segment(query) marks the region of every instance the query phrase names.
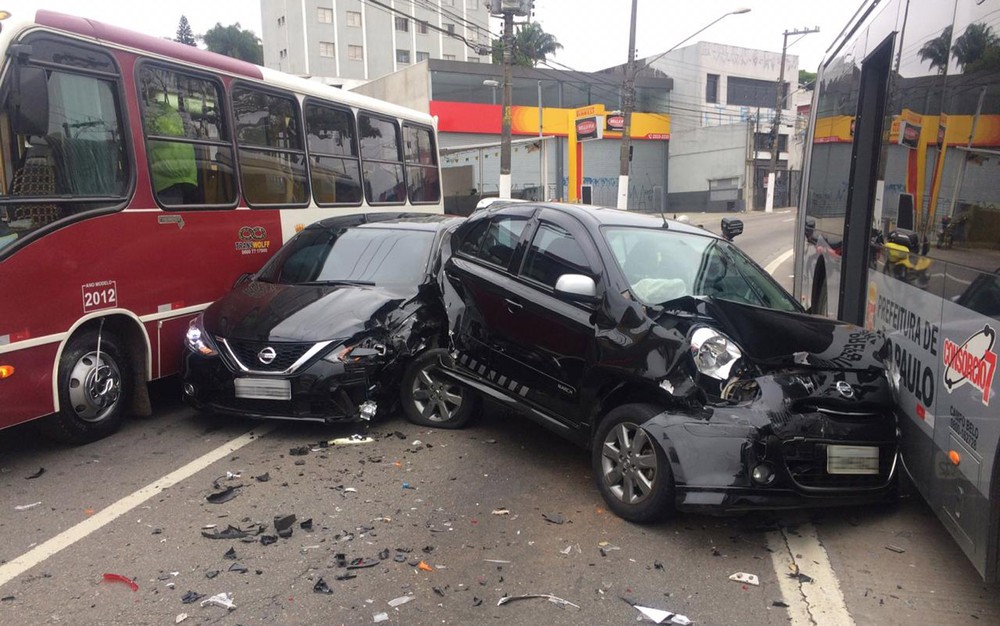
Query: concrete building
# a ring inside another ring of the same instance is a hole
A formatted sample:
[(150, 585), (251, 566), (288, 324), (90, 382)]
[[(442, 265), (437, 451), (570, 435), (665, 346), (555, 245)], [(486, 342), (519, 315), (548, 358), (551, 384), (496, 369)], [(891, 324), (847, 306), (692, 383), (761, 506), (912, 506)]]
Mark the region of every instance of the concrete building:
[(382, 76), (427, 59), (439, 59), (489, 63), (491, 39), (489, 29), (489, 12), (484, 0), (381, 0), (377, 2), (357, 0), (260, 0), (264, 65), (288, 73), (320, 79), (329, 84), (348, 87)]
[[(669, 105), (671, 120), (670, 164), (671, 172), (667, 193), (669, 210), (678, 212), (743, 210), (763, 207), (770, 159), (772, 122), (774, 118), (781, 53), (702, 41), (673, 51), (660, 57), (654, 55), (644, 60), (645, 67), (640, 74), (667, 76), (674, 80)], [(796, 200), (802, 154), (800, 150), (789, 150), (795, 145), (798, 62), (797, 56), (786, 54), (781, 119), (778, 141), (779, 153), (775, 206), (787, 206)], [(605, 71), (620, 75), (624, 68), (619, 66)]]
[[(620, 116), (614, 113), (620, 106), (621, 80), (606, 74), (514, 67), (512, 91), (512, 196), (531, 199), (568, 199), (578, 197), (603, 206), (616, 206), (620, 155)], [(502, 66), (431, 60), (356, 87), (355, 91), (438, 116), (440, 149), (446, 211), (467, 213), (481, 197), (498, 196), (502, 85)], [(663, 76), (637, 79), (637, 114), (632, 117), (633, 154), (629, 209), (656, 213), (664, 209), (671, 119), (665, 114), (672, 82)], [(605, 111), (602, 138), (576, 143), (576, 114), (599, 116)], [(570, 189), (572, 180), (580, 183), (575, 191)]]

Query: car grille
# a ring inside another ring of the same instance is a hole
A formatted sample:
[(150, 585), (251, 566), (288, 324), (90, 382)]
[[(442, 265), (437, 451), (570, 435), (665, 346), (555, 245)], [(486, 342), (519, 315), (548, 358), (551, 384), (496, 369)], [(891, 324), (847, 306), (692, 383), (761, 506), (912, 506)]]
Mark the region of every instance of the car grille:
[[(827, 446), (832, 442), (807, 440), (783, 441), (782, 454), (785, 466), (791, 479), (801, 487), (819, 489), (854, 489), (877, 488), (886, 485), (891, 475), (896, 451), (894, 444), (884, 443), (879, 444), (879, 473), (864, 475), (840, 474), (828, 474), (827, 469)], [(858, 445), (878, 445), (872, 442)]]
[[(276, 373), (288, 370), (316, 344), (312, 343), (281, 343), (237, 340), (226, 340), (225, 344), (230, 353), (230, 357), (236, 360), (238, 364), (251, 371)], [(266, 364), (261, 361), (258, 355), (266, 347), (272, 348), (277, 354), (271, 363)]]

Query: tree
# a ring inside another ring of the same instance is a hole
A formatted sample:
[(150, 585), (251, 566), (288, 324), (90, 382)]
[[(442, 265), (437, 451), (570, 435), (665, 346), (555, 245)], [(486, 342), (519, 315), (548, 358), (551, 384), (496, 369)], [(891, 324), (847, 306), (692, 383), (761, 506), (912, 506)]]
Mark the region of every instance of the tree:
[(228, 26), (223, 26), (218, 22), (214, 27), (205, 32), (201, 38), (204, 42), (208, 50), (253, 63), (258, 64), (263, 64), (263, 56), (262, 47), (259, 39), (251, 30), (243, 30), (239, 23)]
[(799, 70), (798, 79), (798, 84), (803, 88), (807, 90), (812, 91), (814, 88), (817, 75), (815, 72), (810, 72), (806, 70)]
[(936, 37), (927, 41), (918, 51), (921, 60), (929, 62), (931, 69), (937, 68), (937, 72), (940, 76), (947, 71), (952, 35), (952, 26), (949, 25)]
[(191, 46), (196, 46), (196, 39), (186, 16), (182, 15), (180, 18), (176, 33), (175, 41)]
[(991, 27), (982, 23), (971, 23), (966, 29), (962, 35), (956, 39), (951, 49), (957, 63), (964, 67), (975, 63), (984, 57), (991, 48), (998, 47), (998, 38), (993, 32)]
[[(538, 22), (530, 22), (517, 28), (512, 51), (512, 63), (517, 66), (534, 67), (540, 62), (544, 61), (547, 57), (563, 47), (554, 36), (544, 31)], [(503, 48), (502, 39), (493, 39), (492, 46), (493, 63), (501, 65), (503, 58)]]

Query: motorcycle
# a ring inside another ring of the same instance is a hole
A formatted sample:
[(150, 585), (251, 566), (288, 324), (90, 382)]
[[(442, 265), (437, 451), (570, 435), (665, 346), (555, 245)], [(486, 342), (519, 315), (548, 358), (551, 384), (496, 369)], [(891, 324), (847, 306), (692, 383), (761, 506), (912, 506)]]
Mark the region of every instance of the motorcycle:
[(892, 276), (897, 279), (916, 286), (922, 289), (927, 287), (929, 280), (929, 269), (932, 263), (930, 259), (917, 253), (920, 248), (918, 235), (914, 232), (898, 230), (894, 230), (889, 232), (884, 245), (886, 256), (883, 272)]
[(936, 248), (951, 248), (956, 234), (964, 227), (966, 217), (962, 216), (954, 219), (949, 216), (943, 216), (941, 219), (941, 229), (937, 232)]

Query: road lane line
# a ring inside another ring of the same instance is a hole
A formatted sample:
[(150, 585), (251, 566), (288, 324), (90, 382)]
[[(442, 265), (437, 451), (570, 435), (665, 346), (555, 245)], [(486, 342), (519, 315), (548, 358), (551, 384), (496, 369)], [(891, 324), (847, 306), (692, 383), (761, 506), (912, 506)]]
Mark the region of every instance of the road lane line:
[(789, 249), (778, 257), (765, 266), (765, 270), (768, 274), (773, 275), (780, 265), (789, 259), (794, 254), (794, 249)]
[[(788, 604), (789, 622), (792, 626), (854, 626), (855, 623), (848, 610), (837, 579), (824, 548), (819, 539), (814, 526), (802, 518), (798, 524), (796, 520), (787, 520), (795, 526), (795, 532), (790, 532), (785, 529), (768, 533), (768, 545), (772, 554), (772, 560), (783, 599)], [(804, 574), (813, 580), (802, 583), (798, 577), (789, 576), (797, 573)]]
[(224, 444), (112, 504), (72, 527), (66, 530), (0, 567), (0, 587), (40, 563), (134, 509), (157, 494), (202, 470), (268, 433), (275, 428), (275, 424), (267, 424), (246, 433)]

